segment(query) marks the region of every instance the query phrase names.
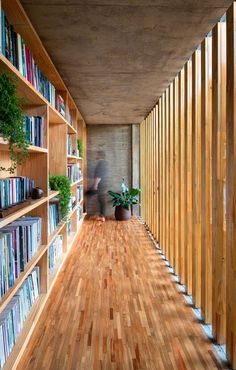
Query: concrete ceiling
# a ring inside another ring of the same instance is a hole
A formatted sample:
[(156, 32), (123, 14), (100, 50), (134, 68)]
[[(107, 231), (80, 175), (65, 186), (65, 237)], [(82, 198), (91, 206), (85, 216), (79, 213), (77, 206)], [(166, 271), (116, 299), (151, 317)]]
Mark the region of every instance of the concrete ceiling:
[(87, 124), (121, 124), (140, 123), (172, 80), (196, 47), (233, 2), (230, 0), (79, 0), (22, 0), (23, 5), (37, 32), (75, 100)]

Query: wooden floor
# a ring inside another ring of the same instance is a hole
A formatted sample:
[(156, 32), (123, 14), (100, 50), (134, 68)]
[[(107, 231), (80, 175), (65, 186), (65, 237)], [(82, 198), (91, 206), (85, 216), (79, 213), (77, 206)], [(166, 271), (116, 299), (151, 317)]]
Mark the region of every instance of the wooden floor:
[(111, 220), (103, 224), (96, 221), (85, 221), (79, 242), (72, 250), (52, 292), (48, 303), (18, 369), (20, 370), (67, 369), (101, 370), (136, 369), (158, 370), (165, 369), (193, 370), (208, 369), (226, 369), (218, 359), (210, 342), (206, 337), (182, 295), (158, 252), (153, 246), (144, 229), (137, 219), (129, 222), (116, 222)]

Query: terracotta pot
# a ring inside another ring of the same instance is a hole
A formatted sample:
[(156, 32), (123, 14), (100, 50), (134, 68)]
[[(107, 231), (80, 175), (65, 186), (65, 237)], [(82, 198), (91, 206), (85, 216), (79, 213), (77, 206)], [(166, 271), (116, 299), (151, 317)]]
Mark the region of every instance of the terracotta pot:
[(131, 216), (131, 212), (130, 209), (125, 208), (121, 206), (116, 206), (115, 211), (115, 216), (116, 220), (121, 221), (125, 221), (129, 220)]

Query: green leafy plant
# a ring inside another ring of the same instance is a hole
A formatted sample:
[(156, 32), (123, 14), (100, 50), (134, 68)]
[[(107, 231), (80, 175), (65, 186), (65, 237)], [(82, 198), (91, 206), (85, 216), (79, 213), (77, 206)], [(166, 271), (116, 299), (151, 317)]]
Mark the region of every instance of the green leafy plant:
[(79, 153), (79, 155), (82, 159), (83, 157), (83, 149), (84, 151), (83, 143), (81, 139), (78, 139), (77, 142), (77, 146)]
[(23, 112), (21, 107), (20, 100), (17, 94), (17, 90), (15, 85), (11, 76), (3, 72), (0, 76), (0, 136), (2, 136), (4, 140), (8, 141), (11, 162), (11, 166), (7, 168), (0, 166), (0, 171), (7, 171), (13, 174), (18, 164), (22, 164), (24, 160), (28, 154), (28, 150), (29, 142), (27, 139), (26, 134), (24, 130), (24, 119)]
[(67, 217), (69, 210), (69, 203), (71, 195), (71, 190), (69, 178), (67, 176), (59, 175), (49, 176), (49, 183), (51, 190), (59, 191), (60, 195), (60, 208), (61, 216), (63, 220)]
[(121, 186), (122, 191), (120, 193), (111, 191), (108, 191), (108, 193), (112, 198), (112, 203), (113, 207), (117, 206), (121, 206), (124, 208), (129, 209), (129, 206), (134, 204), (138, 204), (139, 203), (139, 199), (138, 196), (141, 191), (141, 190), (137, 188), (131, 188), (130, 190), (126, 183), (125, 185), (124, 178)]

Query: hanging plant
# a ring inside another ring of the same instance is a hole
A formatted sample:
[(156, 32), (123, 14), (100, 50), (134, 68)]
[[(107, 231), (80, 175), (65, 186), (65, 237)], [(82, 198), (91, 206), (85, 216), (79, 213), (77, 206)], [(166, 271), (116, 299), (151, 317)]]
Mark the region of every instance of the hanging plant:
[(51, 189), (52, 190), (59, 191), (60, 195), (60, 210), (62, 219), (64, 219), (67, 217), (69, 210), (69, 203), (71, 195), (71, 191), (70, 182), (69, 178), (67, 176), (59, 175), (49, 176), (49, 185)]
[(11, 166), (7, 168), (0, 166), (0, 171), (7, 171), (13, 174), (17, 167), (17, 164), (22, 164), (25, 159), (28, 155), (28, 149), (29, 143), (27, 139), (26, 134), (24, 130), (24, 117), (19, 98), (17, 94), (17, 90), (15, 85), (10, 75), (3, 73), (0, 76), (0, 136), (2, 136), (4, 140), (8, 141), (11, 162)]

